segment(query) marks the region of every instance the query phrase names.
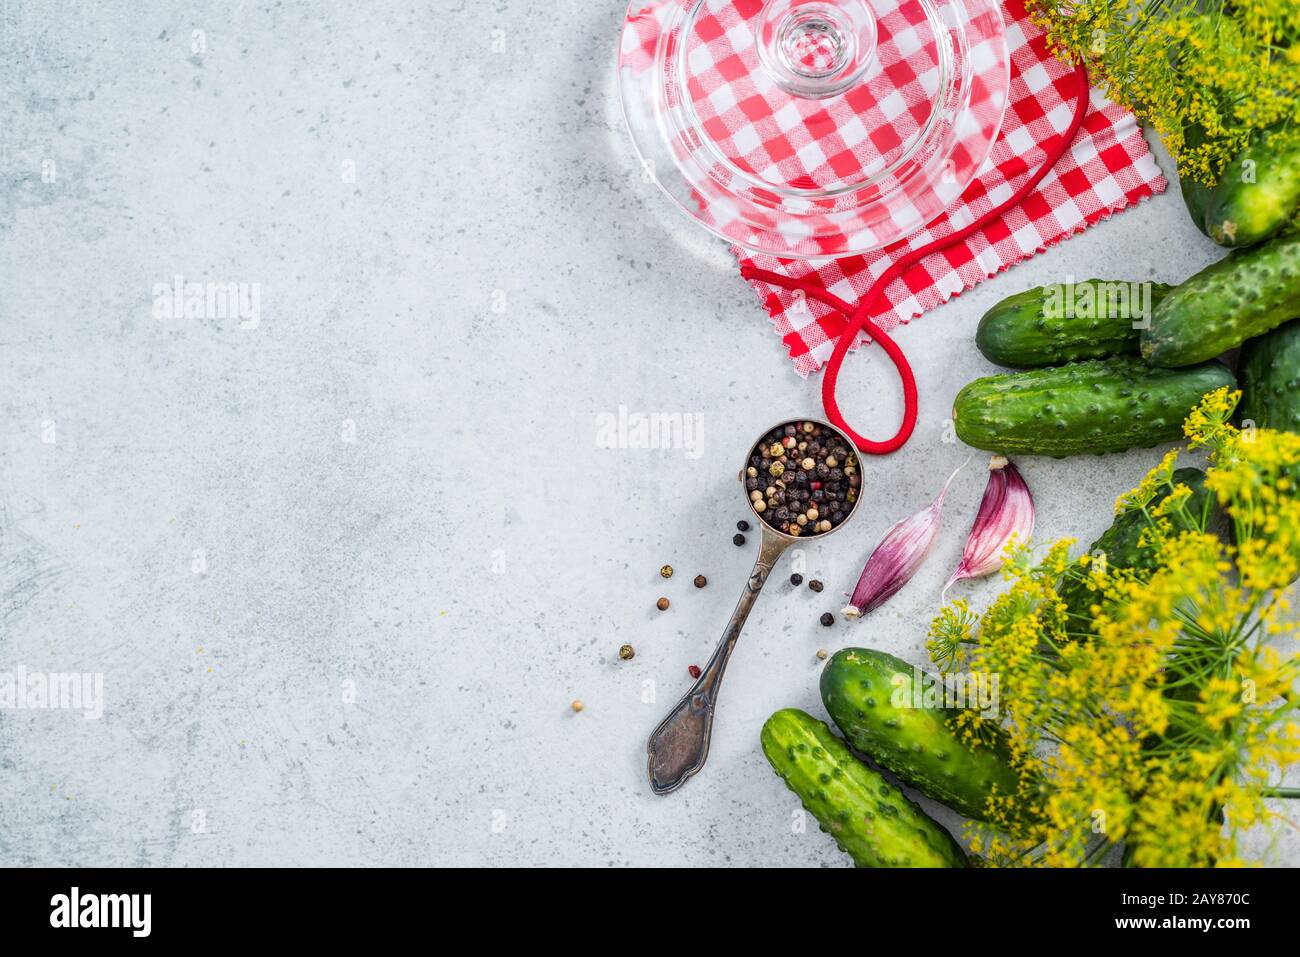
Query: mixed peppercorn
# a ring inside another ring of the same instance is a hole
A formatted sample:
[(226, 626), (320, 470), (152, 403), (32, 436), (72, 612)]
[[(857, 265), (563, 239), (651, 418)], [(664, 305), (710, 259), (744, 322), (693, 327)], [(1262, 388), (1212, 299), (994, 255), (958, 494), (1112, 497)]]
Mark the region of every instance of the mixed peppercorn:
[(794, 537), (827, 532), (845, 520), (850, 514), (857, 499), (861, 482), (857, 455), (838, 434), (817, 423), (807, 421), (783, 425), (769, 432), (752, 451), (744, 476), (744, 482), (753, 508), (765, 524)]

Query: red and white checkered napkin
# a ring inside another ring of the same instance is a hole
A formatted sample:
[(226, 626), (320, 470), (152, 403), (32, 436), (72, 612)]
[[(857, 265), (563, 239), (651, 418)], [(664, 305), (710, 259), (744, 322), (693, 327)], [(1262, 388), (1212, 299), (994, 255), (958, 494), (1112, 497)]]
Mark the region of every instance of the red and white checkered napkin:
[[(1017, 209), (963, 241), (925, 259), (885, 290), (890, 308), (873, 318), (886, 331), (921, 314), (1000, 271), (1134, 203), (1164, 190), (1166, 184), (1132, 115), (1093, 90), (1090, 109), (1078, 138), (1034, 191)], [(1041, 164), (1051, 143), (1071, 124), (1074, 72), (1050, 54), (1040, 29), (1029, 22), (1022, 0), (1005, 0), (1006, 37), (1011, 58), (1009, 102), (1001, 133), (991, 155), (956, 206), (902, 243), (880, 252), (817, 264), (749, 254), (733, 246), (739, 262), (815, 282), (852, 304), (902, 255), (960, 229), (1009, 197)], [(780, 178), (792, 184), (824, 185), (836, 179), (837, 162), (854, 165), (845, 151), (889, 154), (890, 145), (870, 138), (889, 135), (890, 124), (909, 123), (908, 103), (927, 103), (926, 74), (900, 45), (896, 59), (905, 73), (897, 97), (868, 98), (873, 109), (897, 107), (889, 122), (852, 116), (831, 118), (812, 100), (807, 114), (774, 123), (754, 122), (743, 101), (697, 110), (714, 125), (709, 134), (752, 169), (779, 170)], [(812, 374), (827, 360), (846, 320), (804, 294), (753, 282), (799, 373)], [(653, 60), (659, 26), (652, 16), (635, 17), (625, 34), (621, 62), (648, 66)], [(724, 31), (706, 45), (716, 64), (719, 89), (731, 86), (727, 54), (718, 46), (734, 36), (739, 61), (749, 40), (749, 30)], [(754, 15), (762, 0), (734, 0), (739, 21)], [(692, 99), (701, 107), (710, 91), (690, 90)], [(909, 97), (908, 89), (918, 83), (917, 97)], [(851, 136), (862, 125), (863, 136)]]

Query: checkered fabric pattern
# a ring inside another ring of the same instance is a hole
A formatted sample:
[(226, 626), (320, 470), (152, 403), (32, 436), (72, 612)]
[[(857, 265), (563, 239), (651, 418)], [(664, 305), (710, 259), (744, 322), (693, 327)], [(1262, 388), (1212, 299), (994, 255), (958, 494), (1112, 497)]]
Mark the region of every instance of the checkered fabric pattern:
[(942, 79), (937, 52), (921, 4), (904, 3), (877, 21), (878, 40), (875, 56), (879, 69), (871, 83), (859, 85), (830, 100), (802, 99), (783, 93), (768, 72), (753, 67), (758, 62), (753, 22), (763, 8), (763, 0), (703, 0), (704, 8), (687, 40), (688, 96), (707, 138), (737, 167), (763, 181), (811, 189), (827, 189), (875, 176), (896, 162), (929, 116)]
[[(880, 19), (879, 57), (886, 66), (882, 89), (863, 92), (860, 103), (841, 96), (837, 115), (827, 111), (824, 101), (800, 101), (789, 116), (763, 113), (763, 89), (746, 90), (740, 79), (741, 62), (754, 40), (746, 21), (757, 15), (763, 0), (707, 0), (710, 9), (688, 41), (687, 56), (710, 57), (713, 65), (692, 61), (693, 82), (687, 92), (710, 137), (727, 152), (729, 160), (768, 179), (805, 187), (834, 185), (842, 174), (887, 161), (928, 107), (933, 79), (932, 61), (916, 34), (917, 24), (903, 14)], [(1094, 90), (1082, 132), (1030, 197), (1006, 217), (915, 266), (886, 289), (888, 308), (873, 318), (886, 331), (925, 312), (981, 281), (1167, 187), (1133, 116)], [(880, 252), (817, 264), (752, 255), (733, 246), (739, 262), (812, 281), (852, 304), (902, 255), (960, 229), (1006, 199), (1038, 168), (1052, 143), (1070, 125), (1073, 72), (1050, 54), (1040, 30), (1029, 22), (1022, 0), (1006, 0), (1004, 17), (1011, 64), (1009, 102), (1002, 130), (989, 158), (953, 208), (902, 243)], [(800, 293), (752, 282), (799, 373), (809, 375), (827, 361), (845, 319)], [(624, 33), (623, 64), (651, 66), (661, 26), (649, 8), (629, 21), (634, 28)]]

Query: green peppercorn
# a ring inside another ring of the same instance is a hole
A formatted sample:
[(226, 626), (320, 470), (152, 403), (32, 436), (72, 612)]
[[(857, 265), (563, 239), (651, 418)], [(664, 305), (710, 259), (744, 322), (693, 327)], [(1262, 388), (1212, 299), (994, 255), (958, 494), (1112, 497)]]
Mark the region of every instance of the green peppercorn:
[(620, 647), (618, 655), (621, 660), (631, 660), (635, 655), (634, 647), (629, 644), (625, 644)]
[(660, 569), (660, 574), (662, 578), (668, 579), (673, 576), (673, 569), (671, 565), (664, 564)]

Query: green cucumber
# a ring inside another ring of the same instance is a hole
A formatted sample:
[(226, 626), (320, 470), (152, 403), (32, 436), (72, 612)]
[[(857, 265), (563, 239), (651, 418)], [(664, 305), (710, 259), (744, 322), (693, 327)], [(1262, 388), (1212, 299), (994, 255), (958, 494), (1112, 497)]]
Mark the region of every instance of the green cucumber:
[[(1181, 169), (1178, 173), (1180, 190), (1185, 206), (1192, 221), (1198, 230), (1208, 237), (1209, 233), (1205, 223), (1206, 214), (1213, 188), (1188, 175), (1183, 175)], [(1206, 138), (1203, 128), (1196, 123), (1184, 128), (1184, 146), (1191, 148), (1197, 148), (1205, 144)]]
[(1230, 247), (1242, 247), (1254, 245), (1275, 235), (1294, 217), (1300, 204), (1300, 134), (1276, 132), (1245, 148), (1226, 168), (1217, 187), (1211, 192), (1205, 213), (1207, 234), (1219, 244)]
[(995, 364), (1016, 368), (1031, 368), (1084, 359), (1139, 352), (1140, 327), (1133, 319), (1149, 320), (1153, 309), (1172, 287), (1164, 284), (1093, 279), (1082, 282), (1035, 287), (1002, 300), (983, 315), (976, 332), (976, 346), (983, 355)]
[(977, 379), (964, 387), (955, 398), (952, 415), (957, 438), (976, 448), (1006, 454), (1037, 454), (1059, 457), (1088, 452), (1097, 454), (1153, 445), (1182, 437), (1183, 421), (1205, 393), (1236, 383), (1232, 373), (1219, 362), (1184, 369), (1152, 369), (1137, 358), (1121, 356)]
[(1238, 410), (1243, 423), (1252, 423), (1255, 427), (1275, 429), (1300, 433), (1300, 320), (1290, 322), (1246, 343), (1242, 351), (1239, 367), (1239, 378), (1243, 396)]
[(861, 867), (966, 867), (966, 854), (947, 831), (880, 774), (857, 759), (842, 740), (834, 735), (826, 724), (797, 709), (784, 709), (773, 714), (763, 726), (760, 737), (764, 753), (776, 772), (837, 843)]
[(1217, 356), (1300, 315), (1300, 235), (1282, 236), (1261, 246), (1236, 252), (1204, 269), (1171, 291), (1155, 309), (1150, 324), (1142, 333), (1142, 356), (1155, 366), (1176, 367), (1196, 364)]
[(1180, 177), (1179, 184), (1184, 204), (1193, 223), (1203, 235), (1209, 236), (1209, 231), (1205, 223), (1206, 212), (1214, 189), (1190, 177)]
[[(1107, 567), (1114, 568), (1153, 569), (1157, 563), (1152, 547), (1141, 543), (1141, 534), (1151, 523), (1143, 509), (1128, 509), (1117, 515), (1112, 525), (1088, 547), (1088, 553), (1094, 556), (1104, 554)], [(1176, 531), (1210, 527), (1209, 514), (1215, 507), (1214, 495), (1205, 488), (1205, 472), (1195, 468), (1180, 468), (1173, 473), (1173, 482), (1190, 487), (1192, 494), (1182, 508), (1192, 521), (1183, 520), (1180, 513), (1169, 516), (1171, 524)], [(1065, 602), (1069, 616), (1091, 621), (1090, 608), (1098, 595), (1086, 586), (1083, 576), (1066, 576), (1058, 591), (1059, 597)], [(1170, 488), (1161, 490), (1147, 507), (1148, 511), (1169, 495)]]
[(973, 746), (964, 742), (955, 721), (961, 709), (914, 706), (924, 701), (925, 678), (916, 689), (917, 674), (907, 662), (883, 652), (859, 647), (839, 650), (822, 670), (820, 687), (823, 703), (848, 742), (878, 765), (927, 796), (971, 818), (985, 819), (989, 798), (995, 794), (1005, 797), (1017, 794), (1020, 779), (1011, 765), (1005, 734), (998, 732), (990, 743)]

